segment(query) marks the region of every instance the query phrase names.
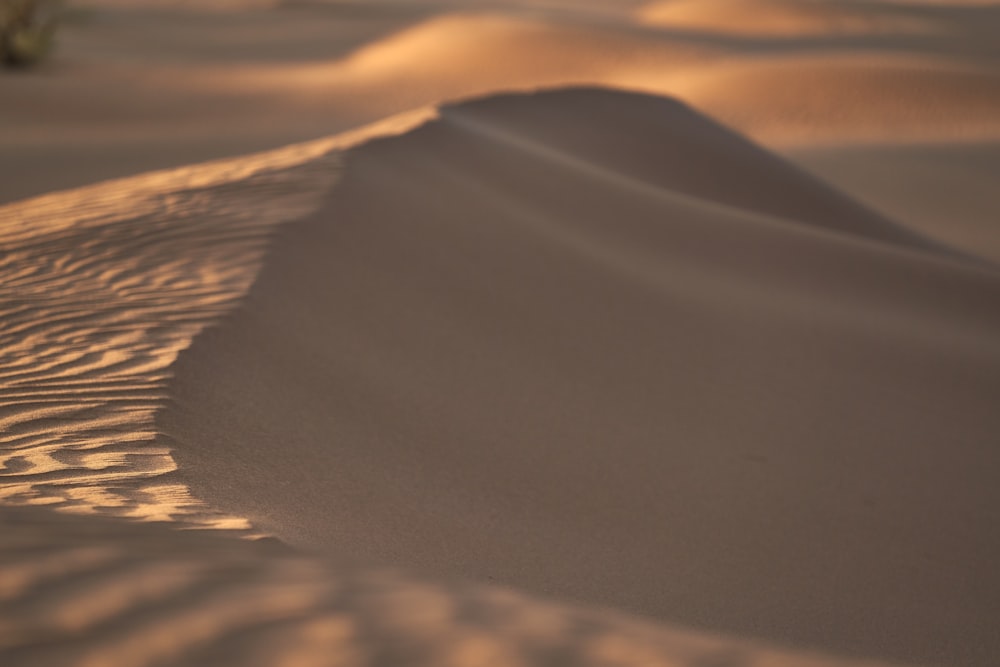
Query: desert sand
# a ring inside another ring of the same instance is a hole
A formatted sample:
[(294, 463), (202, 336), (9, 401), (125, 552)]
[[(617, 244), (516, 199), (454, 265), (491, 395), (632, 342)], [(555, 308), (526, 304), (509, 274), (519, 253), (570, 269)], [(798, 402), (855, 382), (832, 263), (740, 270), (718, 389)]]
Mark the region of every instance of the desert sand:
[(82, 0), (72, 3), (56, 54), (39, 69), (0, 76), (0, 665), (365, 665), (992, 666), (1000, 652), (998, 437), (1000, 433), (1000, 193), (1000, 3), (893, 0), (338, 2)]

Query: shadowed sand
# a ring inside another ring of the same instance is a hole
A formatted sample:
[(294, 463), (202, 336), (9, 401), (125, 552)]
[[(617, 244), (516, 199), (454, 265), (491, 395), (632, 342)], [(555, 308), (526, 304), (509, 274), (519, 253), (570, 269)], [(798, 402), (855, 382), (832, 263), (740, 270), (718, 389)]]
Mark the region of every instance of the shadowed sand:
[(667, 621), (829, 652), (933, 664), (987, 667), (998, 653), (998, 508), (995, 398), (1000, 390), (1000, 277), (987, 263), (956, 255), (874, 214), (674, 101), (624, 93), (582, 89), (489, 99), (445, 108), (438, 118), (402, 136), (373, 142), (349, 153), (343, 178), (317, 213), (283, 232), (241, 310), (197, 339), (176, 365), (172, 405), (157, 422), (176, 443), (183, 476), (199, 495), (295, 545), (349, 558), (509, 585), (562, 599), (606, 605)]
[(92, 517), (71, 517), (37, 509), (0, 507), (4, 538), (0, 545), (0, 651), (5, 667), (69, 666), (92, 667), (343, 666), (404, 667), (708, 667), (892, 667), (886, 663), (847, 661), (810, 653), (779, 650), (760, 643), (733, 640), (649, 623), (622, 614), (534, 600), (514, 591), (457, 582), (420, 580), (388, 568), (336, 566), (263, 543), (251, 543), (198, 532), (181, 532), (164, 525), (138, 525)]

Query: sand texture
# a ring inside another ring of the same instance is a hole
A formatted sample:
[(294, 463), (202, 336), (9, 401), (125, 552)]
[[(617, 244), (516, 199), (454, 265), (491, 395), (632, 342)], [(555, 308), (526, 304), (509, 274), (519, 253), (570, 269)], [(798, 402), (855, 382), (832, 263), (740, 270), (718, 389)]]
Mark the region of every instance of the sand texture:
[(268, 238), (276, 228), (313, 210), (337, 175), (341, 151), (369, 136), (403, 131), (427, 115), (418, 111), (339, 136), (258, 155), (125, 179), (0, 207), (0, 241), (4, 250), (0, 268), (0, 341), (4, 361), (0, 374), (0, 443), (0, 500), (17, 504), (43, 504), (71, 511), (158, 520), (182, 519), (187, 523), (232, 528), (247, 528), (245, 519), (221, 516), (190, 496), (185, 486), (170, 477), (177, 466), (153, 425), (153, 414), (165, 404), (168, 370), (178, 354), (205, 326), (230, 311), (254, 279)]
[(709, 664), (736, 667), (892, 667), (885, 662), (841, 660), (803, 651), (777, 650), (757, 642), (726, 640), (688, 630), (676, 630), (617, 613), (536, 601), (510, 590), (456, 582), (419, 580), (393, 569), (331, 564), (274, 547), (194, 532), (178, 532), (159, 525), (135, 525), (89, 517), (71, 517), (28, 508), (1, 508), (0, 517), (5, 531), (0, 556), (0, 644), (5, 666), (51, 666), (112, 667), (144, 665), (198, 667), (229, 665), (272, 667), (276, 665), (460, 667), (476, 666), (579, 665), (585, 667), (701, 667)]
[(35, 70), (0, 72), (0, 667), (258, 666), (263, 667), (994, 667), (1000, 652), (1000, 409), (1000, 1), (979, 0), (71, 0), (54, 57)]

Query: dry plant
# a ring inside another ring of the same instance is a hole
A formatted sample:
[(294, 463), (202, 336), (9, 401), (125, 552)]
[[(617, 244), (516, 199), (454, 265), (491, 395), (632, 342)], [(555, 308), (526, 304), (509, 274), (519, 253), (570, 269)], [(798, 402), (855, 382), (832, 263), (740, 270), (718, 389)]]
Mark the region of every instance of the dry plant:
[(61, 3), (59, 0), (0, 0), (0, 62), (9, 67), (25, 67), (37, 63), (51, 50)]

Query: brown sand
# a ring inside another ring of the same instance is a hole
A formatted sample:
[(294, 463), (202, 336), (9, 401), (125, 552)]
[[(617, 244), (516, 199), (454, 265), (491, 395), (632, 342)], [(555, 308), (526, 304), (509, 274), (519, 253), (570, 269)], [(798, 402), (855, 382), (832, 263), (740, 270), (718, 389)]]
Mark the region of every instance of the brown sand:
[[(430, 665), (860, 666), (846, 654), (974, 667), (996, 663), (996, 454), (996, 278), (979, 258), (999, 260), (1000, 3), (995, 0), (643, 1), (628, 0), (75, 0), (55, 58), (36, 72), (0, 75), (0, 665)], [(448, 99), (571, 84), (597, 84), (681, 97), (698, 113), (664, 101), (578, 93), (465, 105), (408, 137), (358, 150), (348, 180), (310, 223), (290, 230), (247, 310), (186, 356), (172, 423), (182, 456), (153, 420), (168, 401), (174, 359), (203, 330), (241, 305), (275, 229), (315, 209), (349, 146), (425, 122)], [(237, 537), (266, 529), (325, 553), (321, 561), (235, 540), (52, 513), (56, 510), (220, 528)], [(130, 178), (2, 205), (56, 189), (309, 140), (415, 108), (423, 110), (370, 129), (244, 158)], [(703, 119), (705, 112), (830, 181), (827, 187)], [(566, 604), (575, 599), (642, 613), (648, 621)], [(559, 606), (469, 579), (555, 595)], [(377, 561), (404, 564), (431, 577), (374, 569)], [(325, 562), (331, 553), (369, 561), (352, 566)]]
[(1000, 236), (997, 232), (1000, 207), (1000, 188), (996, 187), (996, 169), (1000, 162), (1000, 142), (957, 142), (944, 144), (924, 143), (812, 147), (790, 151), (794, 160), (828, 181), (848, 190), (857, 198), (885, 213), (892, 219), (906, 221), (908, 227), (939, 239), (954, 247), (1000, 262)]
[(345, 175), (320, 211), (282, 234), (242, 310), (199, 338), (176, 366), (172, 405), (158, 423), (176, 440), (183, 476), (199, 495), (296, 545), (440, 575), (450, 574), (628, 610), (663, 620), (833, 652), (934, 664), (987, 666), (1000, 649), (996, 635), (1000, 505), (995, 398), (1000, 390), (1000, 278), (979, 261), (963, 260), (903, 232), (681, 105), (660, 99), (590, 89), (491, 99), (445, 109), (441, 118), (401, 137), (372, 143), (349, 154)]
[(154, 525), (138, 525), (92, 517), (71, 517), (37, 509), (0, 507), (4, 538), (0, 545), (0, 654), (6, 667), (76, 666), (83, 667), (217, 667), (224, 664), (245, 667), (305, 666), (510, 667), (546, 666), (617, 667), (757, 667), (891, 667), (885, 663), (848, 661), (800, 651), (776, 650), (760, 643), (731, 640), (646, 622), (618, 613), (540, 602), (513, 591), (458, 582), (429, 582), (387, 568), (337, 566), (274, 547)]

